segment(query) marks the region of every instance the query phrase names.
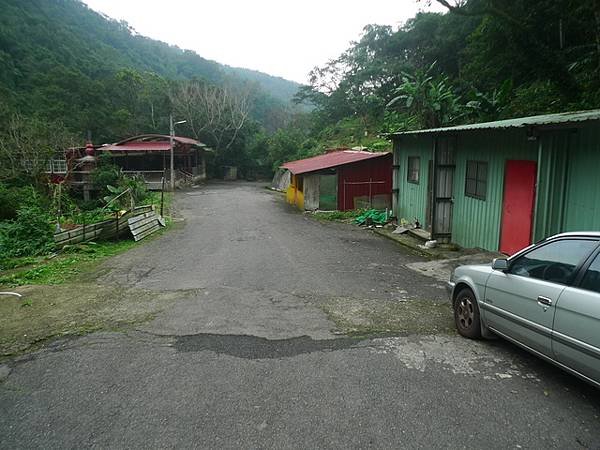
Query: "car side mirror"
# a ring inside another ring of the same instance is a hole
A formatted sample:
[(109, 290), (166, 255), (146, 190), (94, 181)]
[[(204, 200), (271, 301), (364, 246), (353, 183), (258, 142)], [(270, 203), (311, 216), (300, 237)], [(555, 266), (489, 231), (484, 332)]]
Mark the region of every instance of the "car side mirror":
[(508, 269), (508, 262), (506, 258), (495, 258), (493, 261), (492, 265), (492, 269), (500, 271), (504, 271)]

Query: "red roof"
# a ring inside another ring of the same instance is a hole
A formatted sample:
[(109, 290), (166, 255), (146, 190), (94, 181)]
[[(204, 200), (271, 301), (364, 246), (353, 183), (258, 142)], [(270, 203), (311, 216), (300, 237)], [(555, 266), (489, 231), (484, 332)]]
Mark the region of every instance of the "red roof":
[[(170, 150), (170, 137), (167, 135), (149, 134), (132, 137), (113, 144), (106, 145), (101, 147), (101, 151), (166, 151)], [(199, 141), (186, 137), (174, 136), (175, 145), (186, 145), (200, 147), (206, 147), (206, 145)]]
[(288, 162), (280, 166), (295, 174), (299, 174), (316, 171), (348, 164), (370, 159), (385, 156), (391, 154), (388, 152), (380, 152), (374, 153), (363, 151), (347, 150), (337, 151), (305, 159)]
[(114, 144), (103, 146), (100, 150), (107, 151), (166, 151), (170, 150), (170, 144), (167, 140), (167, 142), (131, 142), (123, 144)]

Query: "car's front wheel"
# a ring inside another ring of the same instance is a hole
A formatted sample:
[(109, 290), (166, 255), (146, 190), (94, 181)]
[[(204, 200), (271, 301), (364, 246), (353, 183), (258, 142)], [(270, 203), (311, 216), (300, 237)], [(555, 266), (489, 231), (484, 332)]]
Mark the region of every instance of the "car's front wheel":
[(479, 308), (474, 294), (469, 288), (463, 288), (458, 293), (454, 302), (454, 317), (456, 326), (458, 331), (462, 336), (473, 339), (481, 338), (481, 328)]

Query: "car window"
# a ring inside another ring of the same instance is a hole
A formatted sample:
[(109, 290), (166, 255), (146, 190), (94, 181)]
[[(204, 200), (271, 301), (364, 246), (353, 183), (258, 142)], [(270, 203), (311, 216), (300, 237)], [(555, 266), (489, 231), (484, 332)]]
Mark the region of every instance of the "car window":
[(593, 240), (575, 239), (570, 239), (553, 242), (534, 249), (526, 254), (518, 258), (511, 263), (509, 272), (516, 275), (544, 280), (563, 284), (567, 284), (571, 282), (577, 267), (589, 254), (597, 245), (597, 241)]
[(600, 255), (598, 255), (587, 269), (583, 278), (580, 285), (581, 288), (600, 293)]

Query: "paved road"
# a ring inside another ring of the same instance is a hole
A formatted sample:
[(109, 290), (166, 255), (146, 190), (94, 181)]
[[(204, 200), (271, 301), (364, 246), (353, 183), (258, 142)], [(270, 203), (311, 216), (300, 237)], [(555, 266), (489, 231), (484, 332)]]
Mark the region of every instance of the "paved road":
[(178, 195), (177, 205), (186, 225), (111, 261), (101, 282), (154, 290), (186, 290), (187, 294), (148, 323), (127, 332), (105, 332), (53, 343), (41, 351), (8, 363), (11, 372), (0, 385), (0, 448), (401, 448), (600, 448), (600, 396), (596, 390), (503, 342), (472, 342), (450, 334), (421, 334), (360, 340), (332, 335), (335, 325), (318, 305), (328, 298), (388, 302), (402, 292), (405, 297), (429, 302), (443, 299), (443, 292), (435, 282), (403, 266), (421, 260), (389, 241), (351, 226), (319, 223), (290, 209), (279, 197), (256, 184), (221, 183)]

